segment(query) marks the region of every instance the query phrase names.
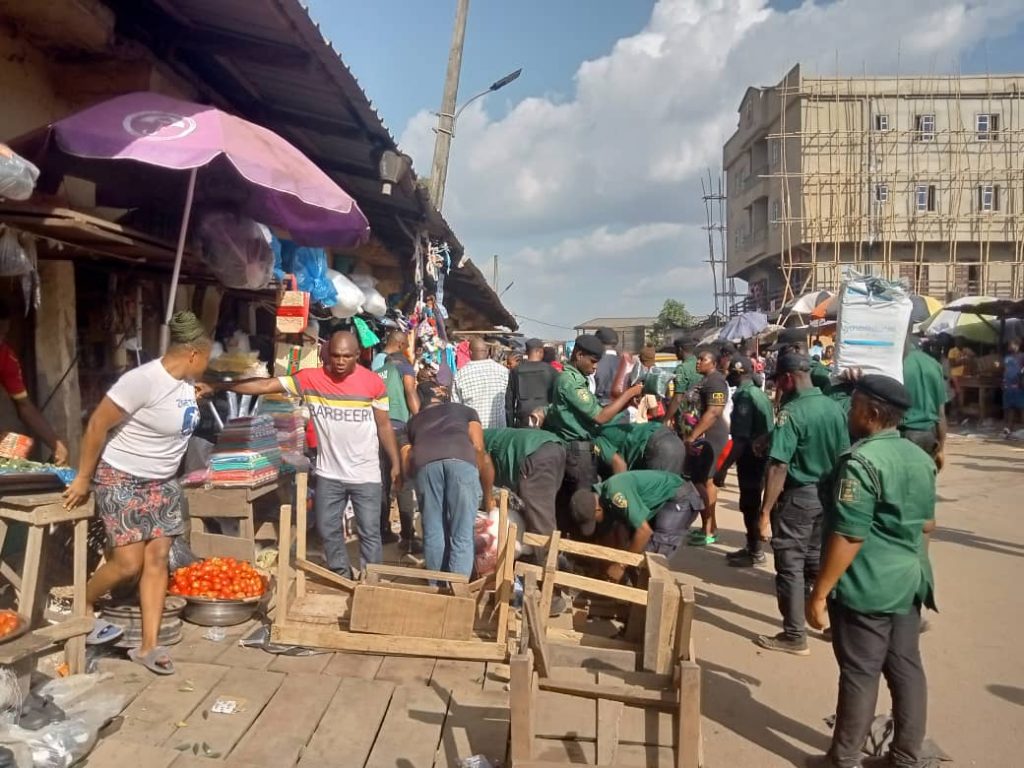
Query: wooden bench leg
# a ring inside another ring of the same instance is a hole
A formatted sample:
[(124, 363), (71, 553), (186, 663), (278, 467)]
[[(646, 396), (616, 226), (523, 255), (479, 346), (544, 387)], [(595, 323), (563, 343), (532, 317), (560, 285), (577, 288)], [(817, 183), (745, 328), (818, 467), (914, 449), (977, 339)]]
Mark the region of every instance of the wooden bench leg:
[[(73, 616), (77, 618), (86, 616), (87, 551), (88, 537), (88, 520), (84, 519), (74, 522), (73, 581)], [(67, 640), (65, 647), (65, 657), (71, 674), (85, 673), (85, 635), (77, 635)]]
[(699, 665), (691, 661), (681, 661), (680, 666), (680, 702), (677, 729), (677, 768), (701, 768), (703, 761), (703, 754), (701, 734), (701, 674)]
[(44, 535), (44, 527), (30, 525), (28, 529), (26, 550), (21, 580), (21, 587), (18, 603), (18, 610), (30, 623), (31, 627), (36, 627), (38, 623), (36, 614), (42, 615), (42, 607), (39, 597)]
[(510, 726), (511, 730), (510, 747), (511, 764), (532, 760), (535, 729), (535, 710), (534, 681), (535, 677), (532, 652), (528, 650), (525, 654), (518, 654), (511, 657), (510, 662)]

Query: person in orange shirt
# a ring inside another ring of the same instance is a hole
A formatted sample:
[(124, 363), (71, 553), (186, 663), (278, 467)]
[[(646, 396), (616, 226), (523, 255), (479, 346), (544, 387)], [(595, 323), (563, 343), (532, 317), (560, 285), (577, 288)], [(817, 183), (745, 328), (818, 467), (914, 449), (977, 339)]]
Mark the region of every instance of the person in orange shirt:
[(68, 450), (65, 443), (59, 439), (55, 431), (42, 413), (29, 397), (23, 376), (20, 362), (6, 339), (10, 329), (10, 308), (0, 302), (0, 384), (10, 397), (15, 407), (19, 419), (31, 433), (43, 441), (52, 451), (52, 462), (57, 465), (66, 465), (69, 457)]
[(963, 393), (960, 384), (960, 379), (968, 374), (974, 358), (974, 352), (965, 346), (965, 339), (961, 336), (956, 336), (953, 345), (949, 350), (947, 357), (949, 368), (949, 375), (950, 383), (953, 389), (957, 412), (961, 413), (963, 406)]

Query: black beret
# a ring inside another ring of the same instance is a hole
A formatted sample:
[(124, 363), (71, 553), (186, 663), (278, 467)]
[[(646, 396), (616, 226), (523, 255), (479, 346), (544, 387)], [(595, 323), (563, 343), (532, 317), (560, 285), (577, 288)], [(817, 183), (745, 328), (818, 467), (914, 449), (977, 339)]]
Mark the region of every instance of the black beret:
[(776, 367), (776, 372), (779, 374), (790, 373), (802, 371), (810, 371), (810, 361), (808, 356), (792, 352), (783, 354), (779, 358)]
[(753, 364), (751, 360), (745, 356), (738, 355), (731, 358), (728, 368), (728, 374), (746, 375), (753, 373)]
[(541, 349), (544, 347), (544, 343), (541, 339), (537, 338), (529, 338), (525, 343), (525, 347), (527, 351), (532, 350)]
[(605, 348), (603, 343), (599, 340), (597, 336), (590, 334), (582, 334), (576, 338), (575, 345), (575, 349), (597, 357), (599, 359), (604, 356)]
[(585, 488), (576, 491), (571, 498), (570, 503), (571, 516), (578, 528), (581, 535), (585, 537), (593, 536), (596, 528), (596, 522), (595, 513), (597, 504), (596, 495), (592, 490)]
[(613, 329), (606, 327), (601, 327), (596, 332), (596, 337), (603, 345), (618, 345), (618, 334)]
[(910, 396), (905, 386), (894, 378), (879, 374), (867, 374), (858, 379), (856, 383), (856, 389), (874, 399), (902, 410), (910, 409), (911, 403)]

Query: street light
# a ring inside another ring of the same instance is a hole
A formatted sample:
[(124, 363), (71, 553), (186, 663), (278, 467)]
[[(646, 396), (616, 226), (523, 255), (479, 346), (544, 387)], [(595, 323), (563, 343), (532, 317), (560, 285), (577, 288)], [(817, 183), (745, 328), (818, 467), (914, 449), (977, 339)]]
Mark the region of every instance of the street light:
[(438, 113), (438, 124), (435, 130), (436, 136), (432, 171), (430, 181), (430, 196), (438, 211), (442, 210), (451, 142), (454, 137), (456, 123), (463, 111), (473, 102), (493, 92), (497, 91), (518, 79), (522, 72), (520, 68), (495, 81), (486, 89), (476, 94), (466, 101), (453, 113), (444, 112)]

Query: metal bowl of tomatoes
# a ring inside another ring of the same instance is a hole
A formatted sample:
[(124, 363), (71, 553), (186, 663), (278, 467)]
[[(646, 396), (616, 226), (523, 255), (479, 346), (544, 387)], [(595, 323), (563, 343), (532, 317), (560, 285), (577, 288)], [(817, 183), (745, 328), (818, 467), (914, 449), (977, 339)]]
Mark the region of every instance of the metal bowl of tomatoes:
[(214, 557), (180, 568), (174, 573), (169, 586), (170, 593), (184, 598), (187, 603), (182, 615), (183, 620), (203, 626), (230, 626), (243, 623), (251, 618), (257, 612), (268, 589), (268, 579), (247, 562), (229, 558)]

